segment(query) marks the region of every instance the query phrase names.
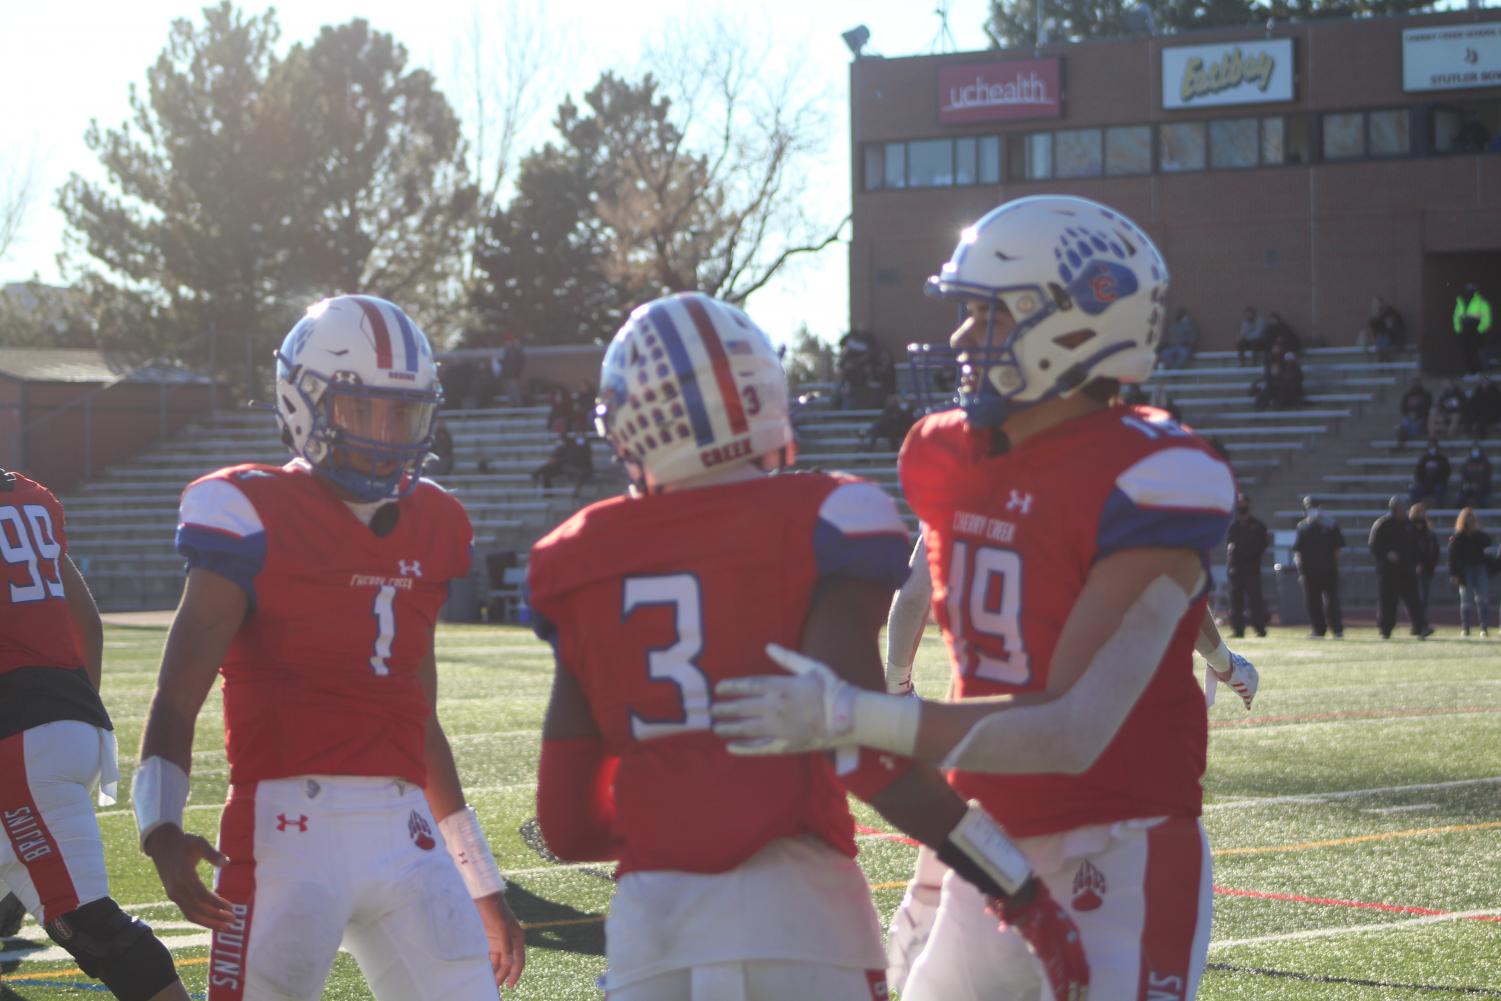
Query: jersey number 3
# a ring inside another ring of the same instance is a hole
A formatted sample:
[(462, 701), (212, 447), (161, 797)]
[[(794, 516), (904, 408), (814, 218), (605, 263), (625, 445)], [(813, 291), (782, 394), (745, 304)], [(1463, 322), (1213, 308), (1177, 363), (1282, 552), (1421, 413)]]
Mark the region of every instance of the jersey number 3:
[(961, 667), (967, 676), (1013, 685), (1023, 685), (1031, 679), (1031, 673), (1021, 628), (1022, 564), (1020, 556), (1012, 550), (983, 545), (971, 547), (971, 543), (955, 541), (951, 554), (947, 601), (947, 616), (952, 634), (964, 638)]
[(671, 607), (676, 636), (672, 643), (646, 650), (647, 674), (652, 681), (670, 683), (678, 689), (681, 711), (678, 719), (647, 719), (633, 709), (629, 710), (632, 736), (637, 741), (708, 729), (710, 725), (708, 679), (694, 660), (703, 649), (701, 593), (698, 579), (689, 573), (668, 575), (627, 577), (623, 583), (622, 619), (627, 618), (643, 606), (667, 605)]

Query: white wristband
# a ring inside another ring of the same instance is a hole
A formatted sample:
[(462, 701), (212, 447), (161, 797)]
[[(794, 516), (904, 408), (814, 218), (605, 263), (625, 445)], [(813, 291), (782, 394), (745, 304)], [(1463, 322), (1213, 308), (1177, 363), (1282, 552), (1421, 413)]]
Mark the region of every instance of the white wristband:
[(847, 709), (851, 732), (850, 742), (911, 757), (917, 748), (917, 727), (923, 715), (923, 701), (907, 695), (885, 695), (879, 692), (866, 692), (850, 685), (851, 705)]
[(500, 871), (473, 809), (467, 805), (462, 809), (454, 812), (438, 821), (448, 852), (456, 866), (472, 898), (476, 899), (507, 890), (507, 882)]
[(1031, 863), (1011, 839), (977, 801), (971, 800), (966, 813), (948, 836), (948, 841), (958, 848), (1010, 894), (1016, 892), (1032, 874)]
[(182, 768), (173, 762), (158, 755), (153, 755), (140, 762), (134, 776), (131, 795), (141, 845), (143, 849), (148, 836), (159, 827), (170, 823), (182, 829), (184, 812), (189, 793), (189, 778)]

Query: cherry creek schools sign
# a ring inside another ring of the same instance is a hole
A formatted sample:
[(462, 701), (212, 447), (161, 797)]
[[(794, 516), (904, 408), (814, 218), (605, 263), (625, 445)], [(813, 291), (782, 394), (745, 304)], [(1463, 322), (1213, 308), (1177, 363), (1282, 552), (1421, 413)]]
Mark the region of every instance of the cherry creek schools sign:
[(1280, 102), (1293, 100), (1294, 94), (1293, 39), (1273, 39), (1198, 46), (1169, 47), (1162, 50), (1162, 105), (1164, 109), (1185, 109), (1198, 107)]
[(1062, 117), (1060, 58), (996, 61), (940, 66), (937, 71), (938, 116), (941, 124), (951, 124)]
[(1487, 23), (1460, 24), (1403, 30), (1403, 90), (1409, 92), (1501, 86), (1501, 20)]

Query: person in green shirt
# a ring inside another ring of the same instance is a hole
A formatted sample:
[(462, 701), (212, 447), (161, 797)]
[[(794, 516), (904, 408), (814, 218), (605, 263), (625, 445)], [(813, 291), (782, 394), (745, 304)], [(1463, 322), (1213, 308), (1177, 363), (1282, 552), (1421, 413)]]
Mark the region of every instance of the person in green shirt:
[(1481, 350), (1482, 338), (1490, 331), (1492, 323), (1490, 304), (1480, 292), (1477, 284), (1472, 282), (1466, 285), (1461, 295), (1457, 297), (1453, 317), (1453, 330), (1462, 338), (1467, 374), (1474, 374), (1482, 371)]

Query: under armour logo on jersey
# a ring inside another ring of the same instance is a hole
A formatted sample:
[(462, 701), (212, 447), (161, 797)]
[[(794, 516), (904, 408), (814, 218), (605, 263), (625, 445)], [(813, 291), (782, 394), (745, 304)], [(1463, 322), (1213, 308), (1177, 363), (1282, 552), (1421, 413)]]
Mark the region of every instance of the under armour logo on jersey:
[(1102, 906), (1107, 887), (1106, 879), (1099, 869), (1086, 860), (1082, 862), (1074, 877), (1072, 889), (1072, 906), (1079, 911), (1093, 911)]
[(1016, 511), (1024, 515), (1029, 514), (1034, 496), (1030, 493), (1023, 493), (1015, 489), (1011, 489), (1006, 507), (1006, 511)]
[(400, 576), (422, 577), (422, 573), (421, 564), (419, 560), (398, 560)]
[(284, 814), (277, 814), (277, 830), (284, 832), (293, 827), (300, 832), (307, 832), (308, 818), (304, 815), (298, 815), (295, 819), (289, 818)]
[(416, 810), (410, 812), (408, 826), (409, 834), (418, 848), (424, 851), (431, 851), (436, 845), (431, 828), (425, 819)]

